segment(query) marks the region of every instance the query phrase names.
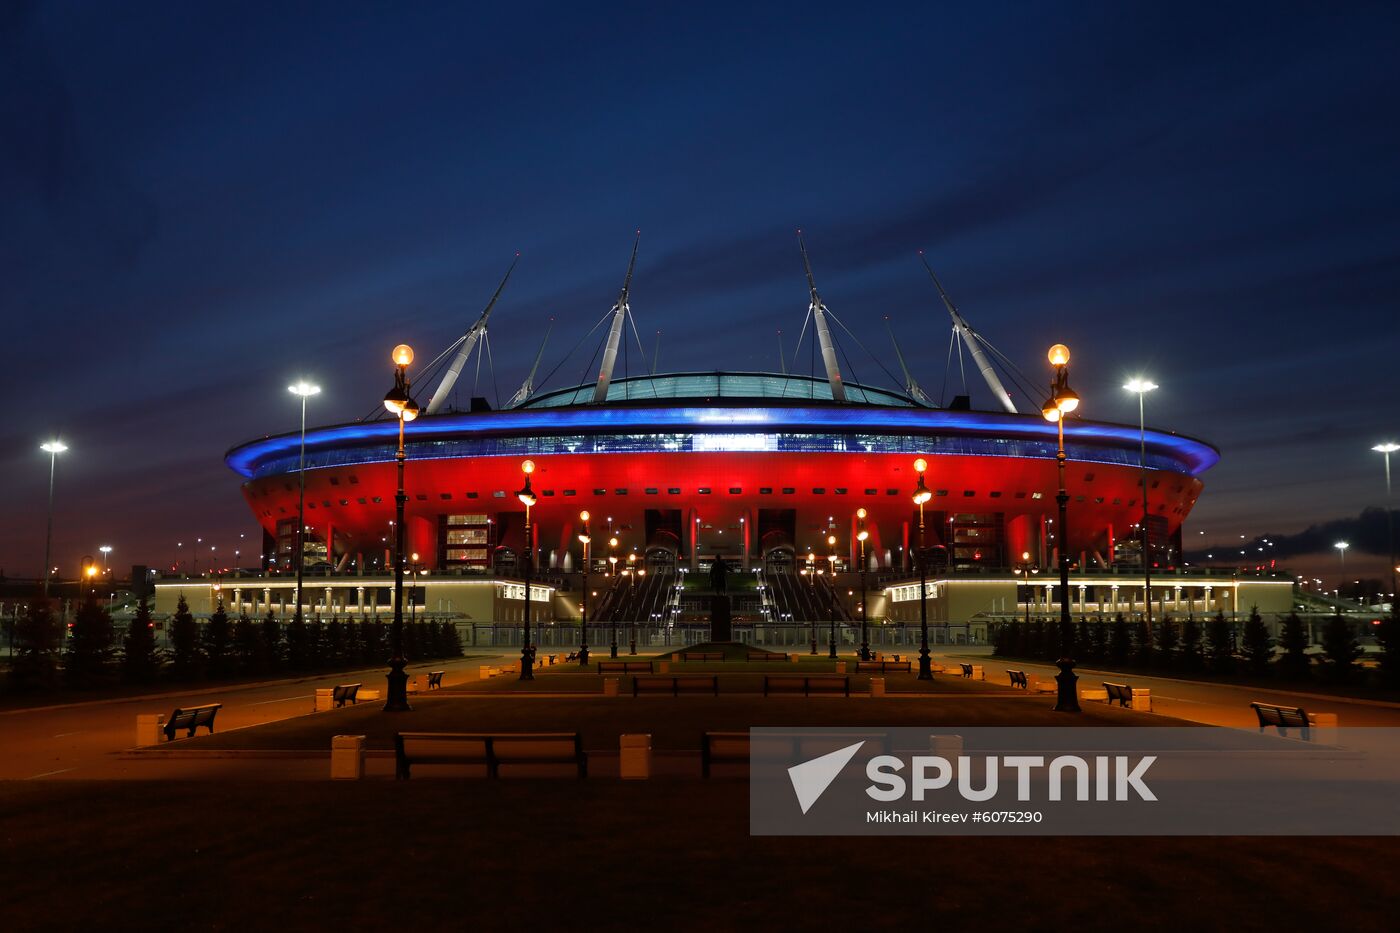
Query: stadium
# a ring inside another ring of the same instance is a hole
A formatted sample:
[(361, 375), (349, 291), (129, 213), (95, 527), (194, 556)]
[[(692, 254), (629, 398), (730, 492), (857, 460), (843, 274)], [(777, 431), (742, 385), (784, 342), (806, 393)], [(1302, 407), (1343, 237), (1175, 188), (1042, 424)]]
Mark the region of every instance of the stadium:
[[(600, 624), (620, 618), (665, 643), (704, 621), (707, 571), (719, 558), (736, 573), (735, 621), (757, 641), (801, 643), (801, 623), (836, 617), (847, 625), (862, 617), (896, 626), (918, 617), (914, 549), (929, 554), (930, 617), (942, 623), (939, 640), (978, 640), (989, 621), (1051, 614), (1061, 598), (1053, 570), (1064, 547), (1074, 568), (1069, 597), (1076, 613), (1141, 612), (1148, 597), (1165, 612), (1238, 611), (1241, 587), (1257, 587), (1247, 600), (1269, 605), (1289, 597), (1281, 583), (1212, 576), (1180, 566), (1182, 528), (1219, 453), (1202, 440), (1150, 428), (1065, 417), (1069, 528), (1056, 527), (1057, 424), (1017, 409), (999, 376), (999, 353), (970, 327), (934, 278), (952, 321), (952, 342), (969, 353), (1002, 411), (973, 410), (966, 394), (939, 407), (906, 372), (897, 389), (846, 380), (829, 317), (808, 269), (812, 354), (825, 372), (685, 372), (616, 376), (614, 370), (630, 317), (631, 265), (620, 298), (599, 323), (601, 362), (593, 382), (549, 391), (533, 390), (539, 359), (515, 398), (498, 410), (475, 398), (468, 410), (451, 410), (453, 383), (485, 339), (487, 321), (511, 273), (471, 329), (412, 380), (414, 390), (437, 383), (420, 417), (404, 425), (406, 469), (405, 553), (417, 610), (506, 629), (522, 615), (526, 509), (517, 497), (525, 459), (534, 462), (532, 523), (536, 613), (553, 624), (579, 620), (583, 592), (596, 598), (587, 618)], [(256, 612), (287, 611), (288, 580), (299, 554), (308, 577), (307, 612), (358, 615), (389, 613), (399, 420), (382, 418), (305, 430), (289, 433), (239, 444), (226, 457), (265, 536), (260, 581), (219, 581), (219, 595)], [(917, 458), (926, 459), (927, 504), (914, 505)], [(304, 526), (298, 542), (300, 480), (305, 477)], [(1153, 568), (1151, 593), (1142, 583), (1144, 561)], [(583, 513), (591, 516), (586, 566)]]

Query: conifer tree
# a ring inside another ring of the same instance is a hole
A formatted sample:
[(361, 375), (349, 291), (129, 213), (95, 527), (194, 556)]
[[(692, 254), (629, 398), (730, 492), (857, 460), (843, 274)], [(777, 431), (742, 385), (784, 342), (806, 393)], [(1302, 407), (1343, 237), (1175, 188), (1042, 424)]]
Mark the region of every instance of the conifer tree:
[(1342, 615), (1339, 607), (1324, 625), (1322, 641), (1323, 654), (1327, 662), (1326, 673), (1331, 682), (1339, 684), (1349, 682), (1354, 676), (1356, 669), (1355, 663), (1362, 653), (1350, 624)]
[(155, 639), (154, 626), (147, 601), (143, 596), (122, 641), (121, 671), (123, 680), (129, 683), (150, 683), (159, 676), (161, 662)]
[(1232, 673), (1234, 668), (1234, 659), (1230, 636), (1230, 625), (1221, 610), (1206, 623), (1206, 654), (1210, 671), (1217, 674), (1228, 675)]
[(1203, 650), (1200, 624), (1193, 617), (1189, 617), (1182, 626), (1178, 656), (1178, 666), (1184, 671), (1192, 673), (1199, 672), (1203, 666)]
[(1163, 618), (1157, 625), (1154, 659), (1155, 665), (1162, 669), (1171, 669), (1179, 663), (1178, 655), (1180, 638), (1180, 628), (1178, 624), (1169, 614)]
[(1250, 673), (1259, 676), (1266, 675), (1273, 655), (1273, 641), (1260, 615), (1256, 604), (1251, 610), (1243, 631), (1243, 651)]
[(1379, 671), (1382, 685), (1389, 689), (1400, 689), (1400, 598), (1392, 597), (1391, 611), (1376, 628), (1376, 640), (1381, 650), (1379, 658)]
[(1310, 640), (1307, 628), (1296, 612), (1290, 612), (1284, 622), (1280, 645), (1284, 653), (1280, 661), (1281, 674), (1290, 679), (1301, 680), (1309, 678), (1310, 660), (1306, 653)]
[(56, 683), (61, 636), (60, 626), (47, 600), (35, 599), (17, 621), (15, 632), (15, 655), (10, 674), (12, 686), (22, 690), (52, 687)]
[(71, 686), (86, 688), (100, 685), (110, 677), (115, 640), (113, 625), (106, 607), (90, 593), (77, 610), (66, 642), (64, 654), (64, 679)]
[(1108, 650), (1108, 660), (1112, 665), (1120, 666), (1126, 663), (1129, 657), (1131, 649), (1130, 629), (1122, 613), (1116, 615), (1110, 627)]
[(202, 635), (202, 646), (206, 661), (206, 670), (208, 675), (215, 678), (227, 677), (232, 668), (232, 626), (222, 601), (219, 601), (205, 626)]
[(178, 680), (192, 679), (202, 674), (198, 626), (182, 593), (178, 599), (176, 611), (170, 620), (169, 638), (171, 651), (171, 675)]
[(1140, 619), (1134, 628), (1133, 639), (1133, 664), (1144, 669), (1151, 666), (1153, 658), (1153, 642), (1151, 630), (1145, 619)]
[(232, 640), (233, 668), (243, 675), (262, 673), (262, 650), (260, 633), (257, 626), (247, 615), (246, 611), (242, 611), (233, 626)]

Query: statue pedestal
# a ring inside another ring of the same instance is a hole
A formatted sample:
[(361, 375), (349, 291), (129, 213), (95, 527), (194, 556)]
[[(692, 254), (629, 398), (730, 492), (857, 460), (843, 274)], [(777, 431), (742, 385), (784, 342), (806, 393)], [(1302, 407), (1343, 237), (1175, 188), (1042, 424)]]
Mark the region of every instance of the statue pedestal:
[(722, 595), (716, 595), (711, 598), (711, 630), (710, 641), (715, 642), (727, 642), (732, 641), (732, 629), (729, 597)]

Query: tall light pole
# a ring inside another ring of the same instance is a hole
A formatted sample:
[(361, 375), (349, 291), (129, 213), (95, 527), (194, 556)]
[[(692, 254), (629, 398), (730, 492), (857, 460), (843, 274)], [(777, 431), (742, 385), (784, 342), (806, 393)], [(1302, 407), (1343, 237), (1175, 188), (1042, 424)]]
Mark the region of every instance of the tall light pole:
[[(612, 603), (609, 621), (610, 621), (610, 657), (614, 659), (618, 657), (617, 624), (618, 608), (617, 601), (617, 565), (618, 559), (615, 552), (619, 544), (618, 537), (611, 536), (608, 543), (610, 551), (608, 559), (610, 567), (609, 575), (613, 580), (610, 592)], [(611, 529), (611, 516), (608, 523)]]
[(1139, 403), (1140, 441), (1140, 473), (1142, 497), (1141, 544), (1145, 589), (1145, 619), (1149, 635), (1152, 629), (1151, 559), (1148, 523), (1149, 516), (1148, 483), (1145, 449), (1145, 394), (1159, 387), (1150, 380), (1143, 378), (1134, 378), (1124, 385), (1124, 389), (1136, 394)]
[[(1059, 488), (1056, 499), (1058, 506), (1059, 528), (1057, 532), (1059, 557), (1061, 645), (1068, 645), (1072, 636), (1072, 625), (1069, 599), (1069, 550), (1070, 538), (1067, 525), (1067, 510), (1068, 496), (1065, 477), (1066, 459), (1063, 428), (1064, 418), (1078, 407), (1079, 398), (1067, 384), (1067, 365), (1071, 355), (1068, 347), (1062, 344), (1055, 344), (1046, 354), (1054, 370), (1050, 394), (1042, 407), (1043, 416), (1057, 425), (1058, 442), (1056, 459)], [(1078, 678), (1073, 672), (1075, 661), (1067, 655), (1056, 661), (1062, 672), (1057, 676), (1058, 692), (1055, 710), (1079, 712), (1076, 683)]]
[(1334, 545), (1339, 554), (1340, 565), (1339, 594), (1340, 597), (1340, 589), (1344, 588), (1345, 584), (1345, 554), (1350, 545), (1345, 541), (1337, 541)]
[(517, 497), (526, 508), (525, 527), (525, 557), (523, 571), (525, 590), (524, 618), (520, 674), (519, 680), (533, 680), (534, 652), (531, 646), (531, 573), (533, 561), (533, 536), (531, 520), (531, 509), (538, 500), (531, 486), (531, 475), (535, 469), (534, 461), (528, 459), (522, 462), (521, 468), (525, 478), (524, 486), (517, 492)]
[(927, 461), (919, 457), (913, 465), (918, 475), (917, 484), (912, 499), (919, 509), (918, 545), (915, 559), (919, 572), (919, 584), (921, 639), (918, 680), (932, 680), (931, 661), (928, 640), (927, 611), (927, 574), (926, 555), (924, 543), (924, 504), (932, 498), (932, 494), (925, 483), (924, 474), (927, 468)]
[(869, 536), (866, 526), (867, 510), (862, 507), (857, 510), (858, 525), (857, 536), (859, 544), (859, 578), (861, 597), (861, 634), (862, 638), (859, 656), (861, 660), (870, 660), (870, 654), (868, 636), (868, 613), (866, 605), (867, 600), (865, 543)]
[(1396, 544), (1393, 515), (1394, 508), (1392, 494), (1390, 462), (1390, 454), (1400, 450), (1400, 445), (1391, 441), (1373, 446), (1373, 451), (1382, 453), (1384, 457), (1386, 488), (1386, 502), (1385, 507), (1388, 538), (1392, 601), (1400, 597), (1395, 594), (1400, 593), (1397, 587)]
[[(395, 535), (393, 556), (395, 577), (394, 590), (394, 617), (391, 629), (391, 644), (393, 656), (390, 660), (390, 670), (386, 677), (387, 685), (385, 711), (400, 712), (410, 711), (406, 688), (408, 677), (405, 671), (406, 661), (403, 651), (403, 593), (405, 530), (404, 512), (407, 499), (404, 489), (404, 470), (406, 457), (404, 441), (405, 424), (418, 416), (419, 408), (410, 395), (411, 386), (406, 374), (406, 367), (413, 362), (414, 353), (409, 345), (399, 345), (392, 350), (391, 358), (395, 365), (395, 385), (384, 397), (385, 408), (398, 419), (398, 441), (396, 455), (397, 478)], [(302, 555), (298, 555), (298, 580), (301, 573)], [(303, 527), (299, 519), (298, 542)], [(297, 613), (301, 612), (299, 593)]]
[(57, 455), (68, 450), (67, 446), (60, 440), (56, 438), (41, 444), (41, 450), (50, 454), (51, 465), (50, 469), (45, 557), (43, 595), (47, 599), (52, 574), (51, 551), (53, 520), (53, 510)]
[[(306, 414), (307, 399), (321, 391), (320, 387), (302, 380), (288, 387), (288, 391), (300, 398), (301, 419), (299, 465), (298, 469), (299, 491), (297, 521), (297, 529), (295, 540), (296, 581), (295, 594), (295, 617), (300, 618), (303, 604), (304, 548), (305, 516), (305, 460)], [(330, 555), (331, 542), (328, 542), (328, 558)], [(411, 361), (411, 349), (408, 357)]]
[(829, 595), (829, 658), (833, 660), (837, 659), (836, 628), (836, 597), (835, 578), (837, 556), (835, 552), (836, 540), (835, 535), (829, 535), (827, 541), (829, 552), (828, 559), (830, 566)]
[(578, 657), (580, 666), (586, 666), (589, 662), (589, 652), (587, 634), (587, 606), (590, 571), (590, 546), (591, 542), (590, 523), (590, 514), (587, 510), (580, 512), (580, 519), (582, 523), (582, 532), (577, 536), (583, 547), (583, 587), (581, 597), (581, 643)]
[(815, 593), (817, 573), (816, 568), (816, 556), (814, 552), (809, 552), (807, 560), (807, 573), (811, 587), (812, 599), (809, 603), (813, 617), (810, 622), (811, 632), (810, 655), (815, 657), (818, 653), (817, 644), (817, 621), (815, 617)]
[(1027, 587), (1027, 596), (1025, 606), (1025, 622), (1028, 627), (1030, 623), (1030, 605), (1034, 588), (1031, 582), (1031, 576), (1038, 572), (1038, 568), (1032, 565), (1030, 552), (1024, 550), (1021, 555), (1021, 563), (1015, 568), (1014, 573), (1023, 577)]

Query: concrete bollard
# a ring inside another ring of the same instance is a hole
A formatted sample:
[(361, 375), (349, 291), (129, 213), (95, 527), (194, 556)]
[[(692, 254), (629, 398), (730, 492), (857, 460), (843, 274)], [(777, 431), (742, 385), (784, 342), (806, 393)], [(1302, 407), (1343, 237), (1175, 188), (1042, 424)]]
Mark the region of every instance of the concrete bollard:
[(156, 745), (162, 741), (163, 736), (162, 729), (165, 722), (164, 714), (138, 714), (136, 726), (136, 747)]
[(362, 689), (357, 692), (357, 700), (362, 701), (379, 701), (382, 697), (382, 692), (378, 689)]
[(872, 677), (870, 681), (870, 695), (873, 697), (881, 697), (886, 695), (886, 681), (884, 677)]
[(1107, 702), (1107, 690), (1102, 688), (1086, 688), (1080, 690), (1080, 698), (1085, 701), (1094, 701)]
[(846, 673), (847, 662), (843, 661), (838, 661), (835, 666), (835, 673), (842, 674)]
[(980, 665), (972, 665), (972, 679), (978, 681), (985, 681), (984, 667)]
[(1333, 745), (1338, 742), (1338, 714), (1332, 713), (1309, 713), (1309, 717), (1313, 724), (1309, 731), (1311, 742)]
[(407, 685), (407, 692), (410, 694), (414, 694), (419, 693), (422, 688), (419, 677), (415, 676), (410, 679)]
[(479, 677), (482, 680), (486, 680), (492, 677), (494, 669), (489, 665), (478, 665)]
[(961, 735), (938, 734), (930, 734), (930, 749), (934, 755), (942, 757), (951, 762), (956, 763), (957, 758), (963, 754), (963, 739)]
[(1132, 704), (1131, 708), (1136, 711), (1148, 712), (1152, 712), (1152, 706), (1151, 693), (1150, 689), (1133, 688)]
[(338, 735), (332, 737), (331, 750), (331, 780), (359, 780), (363, 778), (363, 745), (365, 737), (361, 735)]
[(795, 664), (799, 662), (799, 655), (795, 650), (790, 656), (791, 662)]
[(332, 709), (334, 707), (333, 692), (333, 688), (316, 688), (315, 692), (314, 711), (323, 711)]
[(658, 673), (665, 674), (670, 672), (670, 661), (658, 661), (656, 664)]
[(649, 779), (651, 774), (651, 734), (621, 734), (620, 739), (620, 777), (625, 780), (642, 780)]
[(614, 697), (619, 696), (619, 678), (615, 677), (605, 677), (603, 683), (603, 695), (606, 697)]

